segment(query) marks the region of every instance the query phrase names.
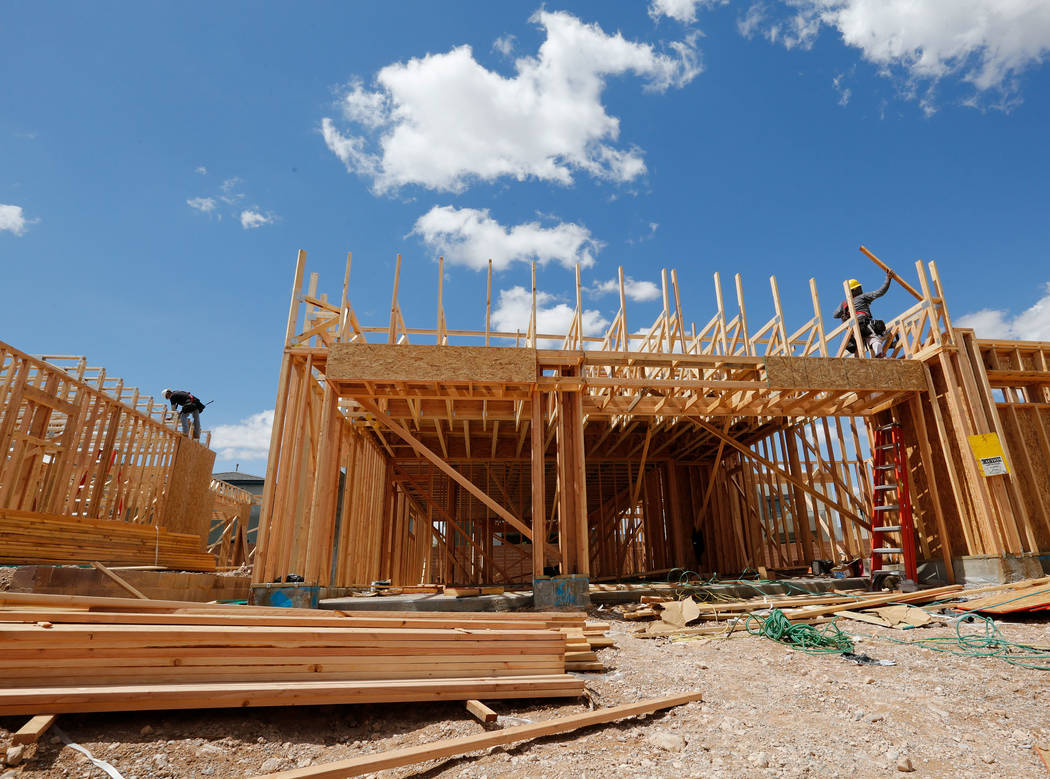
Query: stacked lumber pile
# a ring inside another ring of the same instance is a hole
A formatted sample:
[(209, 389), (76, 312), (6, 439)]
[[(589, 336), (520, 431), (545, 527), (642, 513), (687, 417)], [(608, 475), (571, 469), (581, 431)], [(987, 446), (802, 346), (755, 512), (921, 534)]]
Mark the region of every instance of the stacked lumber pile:
[(216, 557), (204, 552), (201, 539), (198, 535), (167, 532), (154, 526), (118, 521), (56, 515), (0, 508), (0, 564), (87, 564), (97, 561), (109, 565), (158, 565), (178, 570), (215, 571)]
[(569, 638), (553, 624), (583, 622), (558, 615), (471, 615), (378, 615), (131, 599), (0, 593), (0, 715), (185, 708), (577, 696), (583, 694), (583, 682), (565, 673)]
[(337, 613), (351, 619), (365, 619), (381, 614), (385, 617), (407, 620), (435, 619), (477, 627), (481, 624), (514, 625), (530, 625), (537, 629), (560, 631), (566, 638), (564, 671), (606, 671), (606, 667), (596, 654), (599, 649), (616, 647), (614, 641), (605, 635), (610, 627), (609, 623), (588, 621), (584, 612), (408, 612), (404, 611), (382, 612), (341, 611)]

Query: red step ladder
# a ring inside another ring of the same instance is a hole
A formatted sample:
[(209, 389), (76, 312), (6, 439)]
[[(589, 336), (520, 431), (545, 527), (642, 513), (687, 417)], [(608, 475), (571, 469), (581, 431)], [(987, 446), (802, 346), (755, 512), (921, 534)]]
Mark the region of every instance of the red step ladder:
[[(882, 570), (888, 556), (903, 558), (905, 579), (917, 585), (917, 565), (914, 527), (907, 475), (907, 462), (900, 424), (895, 422), (876, 428), (873, 449), (873, 508), (871, 540), (871, 573)], [(899, 534), (899, 545), (894, 545), (888, 534)]]

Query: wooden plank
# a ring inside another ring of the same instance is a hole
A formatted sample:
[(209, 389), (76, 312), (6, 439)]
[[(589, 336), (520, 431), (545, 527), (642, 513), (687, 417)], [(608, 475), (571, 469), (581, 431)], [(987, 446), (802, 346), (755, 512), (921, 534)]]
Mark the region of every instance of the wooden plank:
[(0, 716), (32, 715), (46, 710), (57, 714), (91, 712), (305, 705), (323, 705), (388, 702), (517, 698), (578, 697), (584, 693), (584, 682), (569, 675), (553, 674), (527, 677), (471, 677), (459, 679), (292, 682), (181, 683), (102, 686), (98, 688), (74, 687), (33, 687), (0, 689)]
[(52, 726), (56, 719), (56, 715), (50, 714), (33, 716), (29, 721), (13, 734), (12, 740), (13, 744), (36, 744), (40, 737), (44, 733)]
[(266, 775), (270, 779), (335, 779), (360, 775), (418, 763), (424, 761), (445, 758), (495, 746), (573, 731), (582, 728), (615, 721), (640, 714), (646, 714), (702, 700), (702, 693), (695, 692), (686, 694), (648, 700), (526, 725), (517, 726), (497, 731), (443, 740), (429, 744), (393, 750), (375, 755), (368, 755), (318, 766), (292, 770)]

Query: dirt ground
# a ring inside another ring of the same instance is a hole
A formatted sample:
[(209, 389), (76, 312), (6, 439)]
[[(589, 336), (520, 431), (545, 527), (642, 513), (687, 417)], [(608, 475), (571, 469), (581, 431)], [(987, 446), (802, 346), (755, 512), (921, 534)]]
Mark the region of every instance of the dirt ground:
[[(698, 689), (705, 699), (668, 712), (382, 774), (391, 777), (684, 777), (886, 777), (909, 771), (928, 777), (1012, 777), (1048, 775), (1032, 745), (1050, 745), (1050, 672), (1015, 667), (997, 659), (960, 657), (889, 642), (955, 634), (946, 624), (902, 632), (853, 622), (841, 625), (858, 638), (857, 651), (897, 665), (857, 666), (835, 655), (813, 656), (789, 650), (762, 637), (677, 642), (631, 637), (638, 624), (617, 620), (613, 612), (601, 610), (591, 615), (610, 622), (619, 648), (600, 650), (609, 673), (585, 674), (596, 705), (602, 707)], [(67, 737), (114, 766), (125, 779), (189, 777), (243, 777), (480, 732), (484, 728), (457, 703), (138, 713), (61, 716), (56, 724)], [(54, 729), (27, 752), (27, 762), (0, 775), (0, 779), (40, 777), (106, 777), (80, 753), (64, 744)], [(586, 711), (583, 702), (496, 701), (491, 704), (506, 725)], [(1050, 646), (1050, 617), (997, 622), (1008, 640)], [(10, 745), (9, 733), (24, 721), (0, 718), (0, 746)]]

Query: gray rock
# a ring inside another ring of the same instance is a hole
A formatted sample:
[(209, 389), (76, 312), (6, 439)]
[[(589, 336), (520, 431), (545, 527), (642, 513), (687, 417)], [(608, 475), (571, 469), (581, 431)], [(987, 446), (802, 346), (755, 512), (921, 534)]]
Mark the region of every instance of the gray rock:
[(225, 751), (221, 748), (212, 744), (204, 744), (196, 752), (197, 757), (206, 759), (223, 757), (225, 755)]
[(916, 770), (912, 763), (911, 759), (905, 756), (899, 758), (896, 764), (896, 767), (899, 772), (913, 772)]
[(769, 760), (767, 754), (763, 752), (758, 752), (750, 755), (748, 759), (752, 765), (758, 768), (765, 768), (769, 766)]
[(686, 741), (682, 736), (664, 731), (657, 731), (650, 734), (647, 738), (648, 743), (660, 749), (671, 752), (680, 752), (686, 747)]
[(281, 758), (272, 757), (264, 761), (260, 767), (260, 770), (264, 773), (273, 773), (281, 769), (283, 762)]
[(24, 745), (15, 745), (6, 749), (5, 762), (8, 766), (15, 766), (20, 764), (24, 757), (24, 753), (25, 749)]

